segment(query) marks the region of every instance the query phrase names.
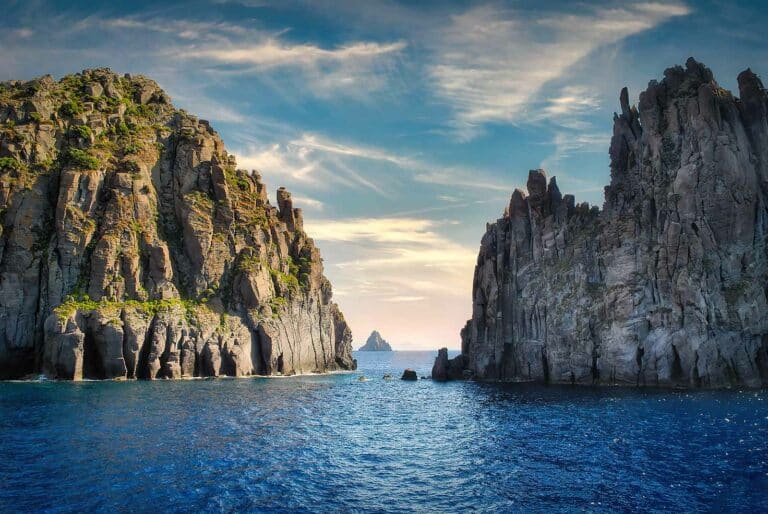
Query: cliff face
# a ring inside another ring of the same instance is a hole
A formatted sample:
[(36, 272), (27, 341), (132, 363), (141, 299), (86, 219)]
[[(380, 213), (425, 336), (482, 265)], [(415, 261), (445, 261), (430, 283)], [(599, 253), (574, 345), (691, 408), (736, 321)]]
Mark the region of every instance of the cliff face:
[(28, 82), (0, 83), (0, 200), (2, 223), (0, 242), (0, 378), (15, 378), (37, 373), (64, 379), (99, 378), (161, 378), (313, 372), (355, 368), (351, 355), (351, 333), (338, 307), (331, 300), (331, 285), (324, 276), (319, 251), (303, 230), (301, 209), (293, 209), (290, 193), (281, 188), (277, 193), (277, 208), (270, 205), (260, 175), (240, 170), (209, 123), (174, 108), (166, 94), (152, 81), (139, 76), (118, 76), (104, 68), (66, 77), (57, 83), (49, 76)]
[(462, 332), (462, 359), (478, 379), (570, 383), (705, 387), (768, 386), (768, 268), (766, 246), (768, 227), (768, 97), (759, 79), (749, 69), (738, 76), (740, 99), (718, 86), (707, 68), (690, 58), (686, 66), (667, 69), (661, 82), (652, 81), (635, 107), (630, 107), (626, 89), (620, 94), (621, 114), (615, 116), (611, 147), (611, 183), (605, 190), (604, 209), (575, 204), (572, 195), (562, 196), (553, 177), (548, 183), (543, 170), (530, 171), (526, 193), (516, 189), (504, 217), (489, 225), (482, 241), (474, 276), (473, 315)]
[(392, 351), (392, 349), (388, 342), (383, 339), (378, 331), (374, 330), (369, 337), (364, 345), (360, 347), (358, 351)]

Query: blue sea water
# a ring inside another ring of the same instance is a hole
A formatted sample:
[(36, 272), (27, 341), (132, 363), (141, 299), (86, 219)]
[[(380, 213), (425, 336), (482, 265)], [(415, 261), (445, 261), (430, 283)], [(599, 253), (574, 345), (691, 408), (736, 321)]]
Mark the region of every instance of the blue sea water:
[[(0, 383), (0, 512), (193, 512), (276, 511), (287, 512), (452, 512), (659, 511), (768, 512), (768, 396), (765, 391), (686, 392), (605, 388), (600, 389), (471, 383), (404, 382), (397, 379), (406, 366), (428, 374), (435, 352), (356, 353), (360, 368), (356, 373), (284, 378), (140, 382)], [(396, 380), (382, 380), (384, 373), (394, 374)]]

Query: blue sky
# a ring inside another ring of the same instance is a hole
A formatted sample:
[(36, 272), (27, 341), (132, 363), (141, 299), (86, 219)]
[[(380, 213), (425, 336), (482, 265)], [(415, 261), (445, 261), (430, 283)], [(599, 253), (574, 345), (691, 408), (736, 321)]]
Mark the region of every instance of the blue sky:
[(321, 248), (336, 297), (351, 324), (358, 347), (375, 328), (398, 349), (458, 348), (458, 331), (470, 315), (473, 265), (486, 222), (498, 218), (515, 187), (523, 187), (529, 169), (542, 167), (557, 178), (561, 190), (581, 200), (602, 205), (602, 188), (609, 181), (608, 144), (620, 88), (628, 85), (633, 102), (650, 79), (660, 79), (663, 69), (693, 56), (711, 67), (722, 86), (734, 90), (738, 72), (750, 66), (757, 74), (768, 72), (768, 45), (764, 36), (768, 11), (760, 2), (691, 1), (667, 2), (442, 2), (253, 0), (65, 2), (0, 0), (0, 80), (32, 78), (49, 72), (57, 77), (89, 67), (107, 66), (116, 71), (149, 75), (168, 91), (177, 106), (212, 121), (242, 168), (260, 170), (271, 192), (286, 185), (305, 212), (307, 230)]

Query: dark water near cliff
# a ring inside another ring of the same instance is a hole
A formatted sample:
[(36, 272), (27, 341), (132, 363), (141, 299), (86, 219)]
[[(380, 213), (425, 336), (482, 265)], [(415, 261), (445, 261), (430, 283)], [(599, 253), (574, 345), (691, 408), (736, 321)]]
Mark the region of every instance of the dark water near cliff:
[[(361, 370), (354, 374), (278, 379), (228, 379), (205, 381), (102, 383), (0, 383), (0, 511), (88, 512), (93, 511), (439, 511), (693, 511), (768, 511), (768, 394), (764, 392), (672, 392), (556, 387), (503, 386), (486, 384), (385, 381), (380, 378), (387, 372), (398, 375), (407, 365), (427, 374), (434, 352), (357, 353)], [(373, 380), (358, 382), (361, 372)]]

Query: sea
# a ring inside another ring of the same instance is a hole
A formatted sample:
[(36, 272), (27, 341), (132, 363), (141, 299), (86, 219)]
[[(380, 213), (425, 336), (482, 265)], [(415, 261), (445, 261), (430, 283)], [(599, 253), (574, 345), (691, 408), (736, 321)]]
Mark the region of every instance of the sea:
[(0, 382), (0, 512), (639, 512), (768, 512), (768, 392), (753, 390), (703, 391), (658, 390), (611, 387), (600, 388), (466, 382), (400, 381), (401, 372), (408, 367), (428, 376), (436, 352), (356, 352), (359, 368), (356, 372), (294, 377), (164, 381)]

